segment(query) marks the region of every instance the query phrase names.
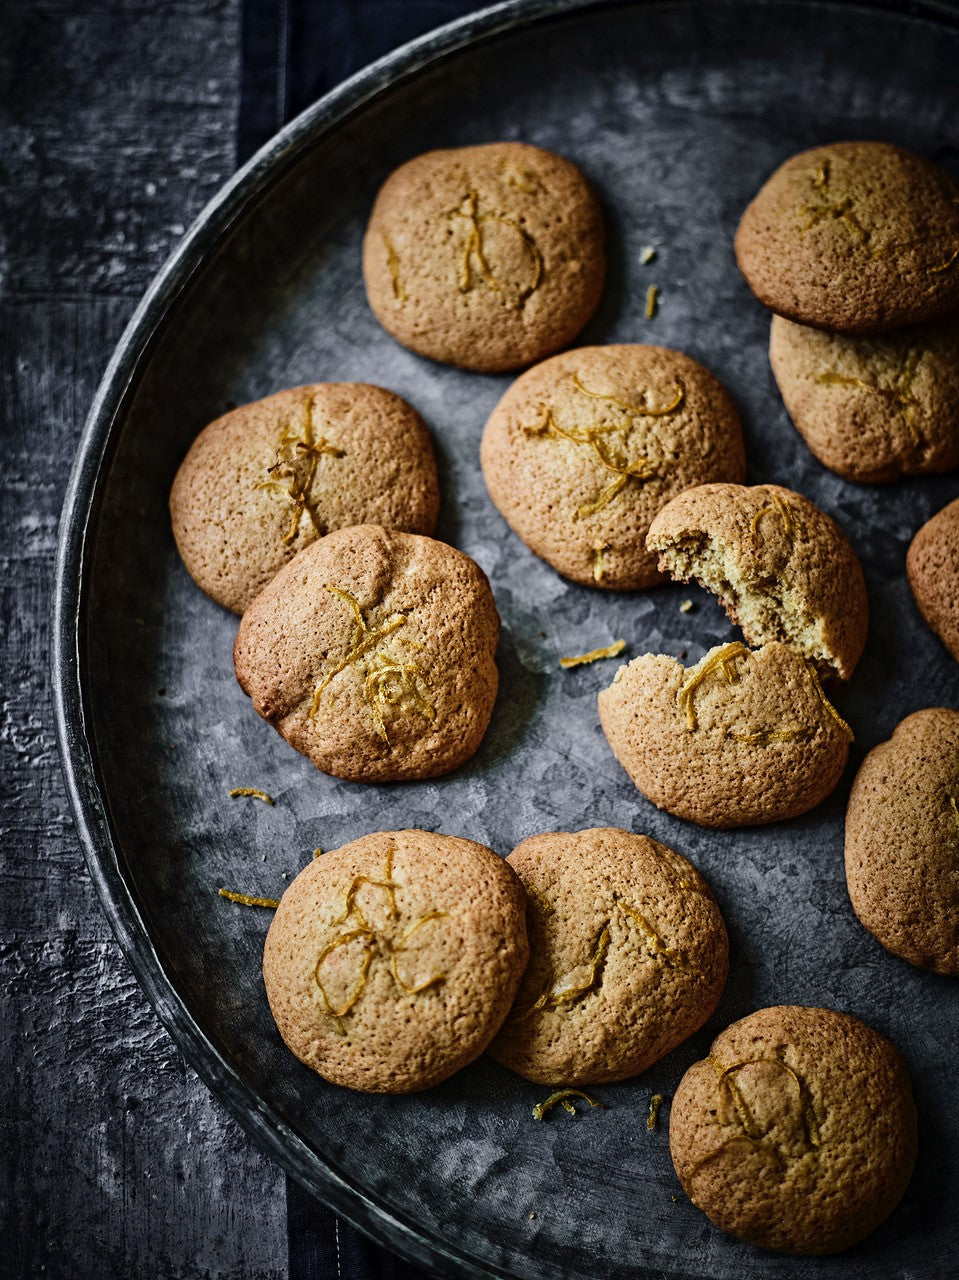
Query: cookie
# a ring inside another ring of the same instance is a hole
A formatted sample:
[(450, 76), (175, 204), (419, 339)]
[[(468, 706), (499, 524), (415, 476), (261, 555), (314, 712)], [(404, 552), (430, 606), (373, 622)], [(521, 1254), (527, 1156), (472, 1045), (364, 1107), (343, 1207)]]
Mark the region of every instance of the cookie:
[(531, 550), (573, 581), (613, 589), (645, 588), (660, 581), (655, 555), (644, 544), (652, 519), (670, 499), (687, 488), (712, 480), (743, 480), (746, 470), (740, 418), (726, 390), (710, 372), (683, 353), (647, 345), (613, 345), (572, 350), (535, 366), (513, 383), (492, 413), (481, 440), (481, 464), (491, 499), (508, 523)]
[(259, 713), (323, 772), (357, 781), (392, 781), (431, 777), (453, 770), (476, 751), (489, 722), (497, 689), (496, 648), (500, 621), (485, 573), (467, 555), (431, 539), (369, 525), (331, 533), (298, 554), (262, 591), (243, 616), (233, 652), (237, 679)]
[(786, 409), (812, 453), (823, 465), (847, 479), (871, 483), (891, 482), (905, 475), (944, 472), (959, 465), (959, 322), (941, 322), (878, 336), (864, 337), (832, 333), (796, 324), (775, 315), (770, 332), (770, 361)]
[(537, 147), (510, 142), (432, 151), (411, 159), (389, 176), (376, 198), (363, 244), (363, 269), (370, 306), (382, 326), (405, 347), (435, 360), (482, 372), (497, 372), (525, 366), (568, 344), (588, 321), (599, 302), (605, 271), (604, 230), (599, 204), (583, 174), (569, 161)]
[(659, 568), (683, 582), (693, 579), (717, 596), (732, 621), (740, 626), (749, 645), (780, 640), (792, 646), (816, 665), (821, 676), (850, 677), (864, 649), (868, 626), (868, 605), (863, 571), (855, 553), (834, 520), (801, 495), (776, 485), (711, 484), (691, 489), (671, 501), (652, 522), (646, 545), (659, 554)]
[(792, 1254), (830, 1254), (846, 1249), (872, 1232), (895, 1208), (908, 1186), (916, 1156), (916, 1113), (909, 1077), (898, 1051), (886, 1039), (852, 1016), (818, 1008), (780, 1006), (760, 1010), (731, 1025), (713, 1042), (709, 1056), (689, 1067), (670, 1104), (669, 1140), (673, 1164), (685, 1192), (717, 1227), (757, 1246)]
[(846, 815), (845, 858), (847, 886), (855, 913), (866, 929), (889, 951), (922, 968), (959, 978), (959, 710), (936, 708), (916, 712), (899, 723), (891, 737), (867, 754), (853, 784)]
[(817, 147), (791, 157), (771, 176), (744, 212), (735, 237), (736, 260), (754, 295), (776, 313), (803, 324), (850, 333), (875, 333), (941, 318), (959, 309), (959, 184), (936, 165), (901, 148), (883, 142), (846, 142)]
[(942, 641), (954, 659), (959, 662), (959, 498), (941, 510), (919, 529), (911, 542), (906, 559), (907, 578), (918, 607), (928, 625)]
[(286, 889), (269, 929), (264, 950), (263, 972), (270, 1008), (282, 1038), (296, 1057), (328, 1080), (355, 1090), (404, 1094), (425, 1089), (447, 1078), (480, 1055), (506, 1016), (528, 958), (522, 885), (502, 858), (474, 841), (409, 829), (366, 836), (312, 861)]
[(598, 828), (571, 833), (554, 832), (525, 839), (507, 859), (525, 887), (531, 958), (511, 1013), (489, 1049), (491, 1057), (529, 1079), (549, 1085), (578, 1085), (623, 1080), (646, 1069), (702, 1026), (716, 1007), (728, 973), (728, 943), (724, 921), (704, 879), (687, 860), (648, 837), (613, 828)]
[(645, 654), (619, 669), (611, 686), (599, 694), (599, 719), (613, 753), (641, 792), (657, 807), (705, 826), (722, 828), (770, 823), (798, 816), (821, 802), (837, 785), (846, 763), (852, 732), (827, 700), (813, 665), (789, 646), (775, 641), (753, 652), (738, 642), (713, 648), (689, 671), (671, 656)]
[(200, 587), (220, 605), (241, 614), (254, 597), (296, 553), (333, 529), (368, 523), (424, 534), (433, 533), (440, 503), (436, 467), (430, 436), (420, 416), (402, 398), (380, 387), (358, 383), (328, 383), (293, 388), (233, 410), (207, 426), (197, 438), (177, 472), (169, 501), (174, 537), (187, 570)]

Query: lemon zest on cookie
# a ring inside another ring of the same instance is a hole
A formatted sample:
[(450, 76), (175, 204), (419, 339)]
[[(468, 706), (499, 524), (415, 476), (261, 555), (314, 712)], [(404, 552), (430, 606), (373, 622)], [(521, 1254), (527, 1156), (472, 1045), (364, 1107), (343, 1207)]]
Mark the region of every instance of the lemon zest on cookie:
[(663, 1096), (659, 1094), (653, 1094), (650, 1101), (646, 1125), (648, 1131), (656, 1130), (659, 1110), (664, 1100)]
[(837, 202), (829, 192), (830, 172), (829, 161), (825, 161), (818, 166), (815, 176), (812, 180), (812, 185), (824, 199), (821, 204), (806, 204), (801, 211), (808, 219), (800, 228), (804, 233), (823, 221), (829, 219), (841, 221), (853, 237), (862, 246), (870, 239), (870, 232), (865, 229), (854, 212), (855, 202), (851, 196)]
[(605, 555), (611, 549), (608, 543), (595, 543), (592, 549), (592, 571), (594, 580), (598, 583), (602, 581), (605, 571)]
[(652, 320), (655, 316), (658, 308), (659, 288), (655, 285), (651, 285), (647, 288), (645, 307), (645, 317)]
[[(359, 603), (351, 593), (340, 587), (327, 585), (325, 589), (346, 604), (354, 616), (354, 629), (347, 654), (316, 686), (308, 713), (309, 718), (314, 718), (318, 712), (322, 695), (335, 677), (371, 653), (373, 666), (364, 677), (363, 691), (377, 734), (388, 747), (392, 746), (383, 712), (406, 698), (411, 702), (414, 710), (429, 721), (435, 720), (436, 708), (423, 691), (430, 691), (429, 679), (418, 664), (393, 657), (377, 651), (380, 644), (405, 624), (407, 619), (403, 614), (394, 615), (377, 625), (370, 628)], [(409, 641), (413, 648), (420, 647)]]
[(620, 639), (605, 647), (597, 648), (581, 655), (560, 658), (559, 663), (564, 670), (595, 662), (599, 660), (617, 657), (626, 648), (626, 642)]
[[(430, 921), (448, 918), (447, 912), (432, 909), (419, 917), (396, 941), (381, 929), (369, 923), (357, 899), (360, 889), (364, 886), (384, 890), (388, 903), (387, 920), (398, 920), (400, 915), (395, 891), (402, 886), (393, 878), (393, 861), (395, 849), (392, 845), (385, 853), (383, 877), (378, 880), (364, 874), (357, 874), (346, 889), (344, 913), (332, 921), (333, 927), (338, 927), (352, 920), (356, 927), (336, 937), (322, 949), (314, 967), (314, 980), (319, 990), (326, 1014), (332, 1019), (340, 1035), (346, 1034), (342, 1019), (350, 1013), (362, 996), (373, 961), (378, 957), (386, 961), (389, 974), (397, 990), (407, 995), (418, 995), (446, 980), (448, 973), (435, 973), (422, 983), (407, 984), (400, 975), (397, 958), (406, 950), (409, 940)], [(361, 938), (365, 940), (359, 973), (350, 996), (340, 1009), (334, 1006), (323, 983), (320, 968), (330, 955)]]
[(794, 526), (790, 506), (777, 494), (773, 494), (770, 505), (764, 506), (755, 513), (751, 522), (751, 541), (753, 550), (757, 550), (760, 531), (760, 523), (763, 517), (767, 515), (778, 516), (782, 524), (784, 533), (787, 539), (791, 539), (794, 532)]
[(421, 917), (400, 939), (399, 943), (392, 947), (390, 964), (392, 976), (397, 986), (405, 993), (415, 995), (443, 982), (448, 975), (444, 972), (433, 975), (421, 983), (410, 985), (406, 984), (400, 976), (397, 966), (397, 958), (406, 948), (406, 942), (430, 921), (447, 918), (448, 913), (442, 911), (432, 910)]
[(958, 244), (949, 257), (941, 263), (935, 266), (926, 269), (928, 274), (936, 274), (941, 273), (951, 268), (959, 259), (959, 246)]
[(275, 805), (275, 799), (264, 791), (255, 788), (245, 787), (238, 787), (229, 790), (228, 794), (232, 798), (245, 797), (257, 799), (271, 806)]
[(796, 1086), (801, 1108), (802, 1123), (806, 1139), (811, 1149), (818, 1149), (823, 1143), (820, 1126), (816, 1114), (810, 1089), (799, 1073), (779, 1057), (760, 1057), (747, 1059), (725, 1066), (710, 1055), (705, 1060), (716, 1070), (720, 1092), (725, 1087), (728, 1091), (742, 1128), (747, 1137), (754, 1140), (764, 1138), (769, 1132), (758, 1124), (739, 1086), (733, 1078), (735, 1074), (747, 1066), (768, 1064), (785, 1071)]
[(812, 735), (814, 731), (810, 726), (795, 726), (779, 730), (765, 730), (748, 733), (738, 733), (730, 732), (729, 736), (736, 741), (749, 745), (767, 745), (774, 742), (783, 742), (806, 739)]
[[(576, 372), (570, 378), (576, 390), (587, 398), (611, 404), (628, 416), (626, 420), (583, 426), (563, 427), (557, 420), (553, 409), (544, 403), (540, 404), (540, 418), (532, 425), (521, 428), (529, 435), (566, 439), (574, 444), (585, 445), (591, 448), (602, 466), (615, 474), (616, 478), (593, 499), (582, 504), (575, 513), (579, 519), (589, 518), (605, 508), (622, 492), (630, 480), (644, 482), (655, 477), (658, 471), (647, 457), (641, 457), (633, 462), (615, 455), (603, 437), (611, 433), (627, 434), (634, 429), (634, 420), (641, 417), (665, 417), (677, 411), (685, 400), (685, 386), (678, 381), (673, 400), (666, 405), (657, 407), (632, 403), (611, 394), (599, 392), (587, 387)], [(594, 558), (594, 579), (600, 581), (602, 572), (601, 559)]]
[(918, 348), (911, 348), (903, 358), (889, 385), (885, 386), (856, 377), (844, 375), (832, 369), (827, 369), (817, 375), (816, 380), (820, 385), (831, 385), (862, 390), (876, 395), (901, 408), (913, 444), (917, 446), (922, 442), (916, 423), (916, 414), (923, 407), (911, 392), (918, 368), (925, 354)]
[(532, 1107), (532, 1114), (535, 1120), (543, 1121), (547, 1114), (557, 1105), (562, 1105), (565, 1111), (572, 1116), (577, 1116), (574, 1100), (579, 1099), (587, 1102), (591, 1108), (608, 1109), (605, 1104), (582, 1091), (577, 1089), (563, 1089), (554, 1093), (542, 1102)]
[(738, 675), (733, 664), (740, 659), (748, 659), (750, 655), (748, 650), (739, 640), (723, 646), (695, 673), (688, 676), (678, 691), (676, 699), (678, 708), (685, 715), (687, 731), (696, 731), (698, 724), (694, 703), (694, 696), (699, 687), (714, 674), (719, 673), (729, 688), (738, 681)]
[[(520, 292), (517, 305), (520, 309), (541, 283), (545, 270), (543, 256), (532, 235), (513, 219), (479, 212), (479, 194), (473, 189), (461, 201), (458, 207), (447, 214), (449, 219), (464, 219), (470, 225), (460, 264), (458, 287), (464, 293), (471, 291), (479, 278), (491, 289), (500, 290), (502, 283), (487, 259), (484, 243), (484, 227), (493, 224), (505, 226), (518, 236), (532, 268), (532, 280)], [(478, 271), (473, 268), (474, 259), (477, 265)]]
[(694, 977), (702, 976), (701, 970), (685, 963), (677, 950), (668, 946), (662, 936), (646, 916), (633, 906), (622, 901), (617, 901), (618, 908), (634, 922), (645, 936), (647, 949), (654, 958), (661, 958), (670, 965)]
[(854, 733), (850, 726), (839, 714), (827, 697), (823, 688), (814, 664), (807, 658), (805, 662), (810, 674), (814, 690), (817, 696), (828, 714), (845, 735), (850, 743), (854, 741)]
[(314, 407), (312, 398), (308, 397), (302, 406), (302, 417), (297, 434), (289, 424), (280, 439), (275, 462), (267, 469), (271, 478), (255, 486), (277, 494), (292, 506), (289, 526), (281, 538), (284, 544), (291, 545), (297, 537), (302, 519), (307, 516), (318, 538), (326, 532), (309, 496), (322, 455), (340, 458), (345, 456), (344, 450), (332, 444), (323, 436), (317, 437), (313, 415)]
[(952, 811), (958, 826), (959, 824), (959, 804), (956, 797), (950, 794), (949, 793), (948, 798)]
[(585, 981), (571, 981), (570, 974), (560, 978), (529, 1007), (521, 1017), (527, 1018), (543, 1010), (550, 1010), (573, 1003), (589, 993), (600, 981), (610, 943), (610, 925), (608, 920), (602, 927), (592, 952), (586, 962), (574, 968), (588, 968), (589, 974)]
[(391, 239), (383, 232), (382, 237), (387, 255), (387, 263), (391, 278), (393, 292), (396, 300), (400, 302), (406, 301), (408, 296), (402, 285), (399, 258)]
[(250, 895), (226, 889), (221, 887), (218, 891), (219, 896), (239, 905), (275, 909), (280, 905), (278, 900)]
[[(571, 380), (578, 391), (589, 398), (609, 402), (620, 408), (630, 415), (656, 417), (667, 416), (675, 411), (682, 405), (685, 398), (685, 385), (681, 382), (677, 381), (673, 400), (667, 405), (654, 408), (644, 404), (638, 405), (611, 394), (599, 392), (586, 386), (579, 375), (574, 372), (571, 376)], [(601, 426), (593, 430), (604, 430)], [(645, 398), (646, 392), (642, 392)]]

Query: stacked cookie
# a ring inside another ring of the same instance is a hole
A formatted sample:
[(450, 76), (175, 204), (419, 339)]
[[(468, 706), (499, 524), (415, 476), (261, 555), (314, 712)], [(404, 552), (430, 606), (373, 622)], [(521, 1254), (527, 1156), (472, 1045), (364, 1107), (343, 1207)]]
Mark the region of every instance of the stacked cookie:
[(937, 166), (896, 146), (874, 141), (821, 146), (789, 158), (769, 179), (743, 214), (735, 239), (737, 262), (755, 296), (774, 312), (770, 343), (771, 364), (789, 413), (815, 456), (843, 477), (864, 481), (891, 481), (903, 475), (945, 471), (959, 464), (959, 323), (959, 270), (959, 185)]

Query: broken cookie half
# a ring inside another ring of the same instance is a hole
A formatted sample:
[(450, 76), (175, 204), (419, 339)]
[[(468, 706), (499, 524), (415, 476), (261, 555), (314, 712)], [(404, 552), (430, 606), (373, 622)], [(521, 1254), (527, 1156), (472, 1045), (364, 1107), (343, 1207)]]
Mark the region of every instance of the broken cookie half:
[(801, 495), (779, 486), (714, 483), (687, 490), (668, 503), (652, 522), (646, 546), (659, 554), (659, 569), (683, 582), (694, 580), (717, 597), (750, 646), (783, 641), (812, 662), (821, 678), (850, 678), (864, 648), (868, 624), (868, 607), (864, 577), (857, 555), (833, 519)]
[(659, 808), (702, 825), (721, 828), (769, 823), (795, 817), (814, 807), (835, 788), (845, 768), (852, 732), (824, 694), (814, 662), (784, 643), (773, 641), (752, 652), (738, 641), (715, 648), (690, 670), (669, 656), (647, 654), (620, 668), (611, 686), (599, 694), (599, 719), (613, 752), (640, 791)]

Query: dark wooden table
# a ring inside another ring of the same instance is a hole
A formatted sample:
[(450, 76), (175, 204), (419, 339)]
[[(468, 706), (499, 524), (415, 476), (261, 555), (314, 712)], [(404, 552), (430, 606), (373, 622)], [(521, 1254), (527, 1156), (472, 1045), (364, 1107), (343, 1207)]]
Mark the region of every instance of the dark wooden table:
[(288, 1275), (285, 1178), (257, 1151), (180, 1057), (142, 996), (108, 929), (86, 874), (62, 786), (52, 718), (49, 673), (51, 583), (59, 514), (72, 457), (97, 382), (139, 296), (196, 213), (249, 152), (287, 118), (350, 71), (396, 44), (476, 5), (456, 0), (422, 3), (328, 0), (5, 0), (0, 7), (0, 421), (2, 425), (0, 636), (0, 871), (2, 1219), (0, 1275), (68, 1277), (271, 1280)]

